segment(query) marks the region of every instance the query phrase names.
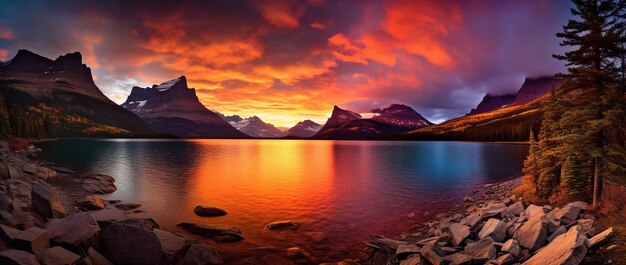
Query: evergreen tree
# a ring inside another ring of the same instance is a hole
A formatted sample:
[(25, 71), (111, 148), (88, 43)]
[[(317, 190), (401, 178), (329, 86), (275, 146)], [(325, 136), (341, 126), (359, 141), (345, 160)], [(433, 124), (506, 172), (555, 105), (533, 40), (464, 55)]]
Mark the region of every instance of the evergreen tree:
[(602, 175), (623, 173), (626, 155), (624, 144), (625, 133), (624, 126), (624, 72), (623, 59), (626, 52), (624, 48), (625, 14), (626, 0), (573, 0), (576, 6), (571, 12), (577, 19), (570, 20), (562, 32), (556, 35), (562, 39), (561, 45), (573, 48), (562, 55), (553, 55), (557, 59), (565, 61), (568, 68), (568, 73), (559, 75), (567, 79), (559, 91), (555, 91), (546, 109), (541, 128), (538, 154), (535, 160), (538, 169), (537, 194), (545, 198), (554, 193), (556, 187), (560, 187), (563, 194), (571, 198), (585, 198), (591, 195), (596, 206)]

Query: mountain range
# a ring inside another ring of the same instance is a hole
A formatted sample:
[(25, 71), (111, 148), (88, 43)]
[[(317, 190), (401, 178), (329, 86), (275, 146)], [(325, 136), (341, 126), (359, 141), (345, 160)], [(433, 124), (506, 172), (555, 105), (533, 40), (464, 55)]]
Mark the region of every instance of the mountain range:
[(530, 130), (537, 131), (540, 124), (543, 106), (549, 92), (560, 87), (565, 80), (547, 76), (534, 78), (527, 78), (516, 94), (502, 95), (488, 95), (467, 115), (435, 125), (407, 105), (395, 104), (383, 109), (372, 110), (373, 116), (365, 119), (358, 113), (335, 106), (331, 115), (324, 125), (305, 120), (286, 130), (277, 128), (255, 116), (244, 118), (238, 115), (226, 116), (205, 107), (200, 101), (194, 88), (189, 88), (185, 75), (147, 88), (133, 87), (126, 101), (120, 106), (108, 99), (94, 83), (90, 68), (83, 64), (81, 54), (77, 52), (64, 55), (52, 60), (26, 50), (19, 50), (14, 58), (0, 63), (0, 137), (13, 136), (31, 138), (77, 137), (152, 137), (159, 136), (191, 138), (283, 138), (346, 139), (433, 139), (446, 140), (525, 141)]
[(247, 135), (239, 131), (215, 113), (206, 108), (199, 100), (193, 87), (189, 89), (185, 75), (180, 77), (151, 87), (142, 88), (137, 86), (133, 87), (130, 94), (125, 102), (121, 106), (131, 111), (140, 117), (154, 130), (158, 132), (171, 134), (186, 138), (247, 138)]
[(119, 106), (107, 98), (94, 83), (90, 68), (82, 63), (82, 57), (80, 53), (71, 53), (61, 56), (54, 60), (49, 59), (26, 50), (19, 50), (15, 57), (5, 62), (0, 62), (0, 135), (11, 135), (19, 137), (36, 138), (105, 136), (110, 137), (146, 137), (156, 134), (135, 115)]

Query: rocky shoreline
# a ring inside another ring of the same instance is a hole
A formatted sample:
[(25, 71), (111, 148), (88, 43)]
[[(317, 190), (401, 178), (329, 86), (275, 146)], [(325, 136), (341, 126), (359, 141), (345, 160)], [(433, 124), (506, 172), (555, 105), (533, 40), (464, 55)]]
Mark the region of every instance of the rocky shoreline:
[(515, 197), (512, 192), (521, 183), (521, 177), (507, 182), (491, 184), (475, 189), (471, 195), (464, 198), (463, 202), (448, 212), (439, 214), (415, 226), (410, 232), (393, 239), (371, 234), (367, 250), (363, 252), (357, 261), (344, 261), (343, 264), (357, 263), (362, 264), (396, 264), (407, 265), (430, 264), (528, 264), (579, 264), (585, 259), (587, 254), (600, 248), (616, 248), (609, 243), (615, 233), (612, 227), (602, 231), (596, 231), (594, 223), (596, 219), (587, 203), (578, 201), (560, 207), (534, 205)]
[[(0, 142), (0, 264), (92, 264), (96, 265), (125, 264), (316, 264), (315, 259), (300, 248), (279, 249), (268, 247), (253, 247), (244, 252), (235, 252), (229, 256), (226, 244), (217, 246), (189, 236), (160, 229), (158, 223), (140, 210), (141, 205), (130, 202), (101, 200), (96, 194), (108, 194), (116, 190), (113, 177), (98, 174), (85, 176), (31, 161), (30, 157), (40, 151), (30, 145), (23, 150), (11, 150), (6, 142)], [(606, 244), (613, 234), (613, 230), (595, 231), (594, 220), (586, 203), (576, 202), (560, 207), (531, 205), (511, 195), (511, 191), (519, 185), (520, 179), (479, 187), (459, 205), (447, 212), (438, 214), (417, 225), (408, 233), (393, 239), (372, 234), (365, 250), (355, 259), (326, 264), (520, 264), (579, 264), (590, 250)], [(193, 235), (218, 242), (238, 242), (245, 238), (238, 228), (182, 223), (178, 227)], [(209, 206), (198, 206), (194, 211), (197, 215), (207, 217), (225, 215), (227, 211)], [(280, 221), (266, 225), (267, 230), (297, 229), (298, 223)]]

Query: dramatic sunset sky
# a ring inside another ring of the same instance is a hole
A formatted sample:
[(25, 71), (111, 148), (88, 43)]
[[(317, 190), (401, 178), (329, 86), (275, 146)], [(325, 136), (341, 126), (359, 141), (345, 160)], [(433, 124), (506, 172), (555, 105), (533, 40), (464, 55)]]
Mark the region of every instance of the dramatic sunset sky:
[(563, 64), (552, 58), (552, 54), (562, 52), (555, 34), (569, 18), (570, 3), (566, 0), (404, 1), (338, 1), (322, 0), (293, 1), (277, 0), (239, 1), (227, 0), (199, 1), (32, 1), (0, 0), (0, 61), (12, 58), (19, 49), (27, 49), (52, 59), (69, 52), (80, 51), (87, 65), (92, 68), (98, 86), (115, 102), (122, 103), (134, 85), (143, 87), (185, 75), (205, 106), (226, 114), (255, 115), (278, 126), (290, 126), (307, 117), (323, 123), (335, 105), (363, 113), (395, 102), (410, 105), (432, 121), (438, 122), (467, 113), (487, 92), (498, 94), (517, 91), (526, 76), (551, 74), (564, 70)]

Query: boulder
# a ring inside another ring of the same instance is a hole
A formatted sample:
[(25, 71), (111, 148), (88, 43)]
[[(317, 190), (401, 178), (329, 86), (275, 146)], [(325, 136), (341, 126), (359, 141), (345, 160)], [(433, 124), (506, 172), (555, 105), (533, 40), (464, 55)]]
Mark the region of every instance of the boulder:
[(579, 219), (577, 223), (581, 226), (584, 233), (588, 238), (595, 236), (595, 224), (594, 226), (595, 221), (592, 219)]
[(181, 223), (177, 226), (191, 233), (208, 238), (210, 238), (218, 242), (235, 242), (243, 240), (243, 236), (242, 232), (238, 228), (233, 227), (202, 225), (191, 223)]
[(169, 232), (158, 229), (154, 229), (153, 232), (158, 238), (161, 244), (163, 256), (167, 264), (171, 264), (178, 263), (184, 256), (185, 251), (192, 242), (183, 237), (174, 234)]
[(33, 253), (38, 256), (49, 246), (49, 234), (46, 230), (36, 227), (31, 227), (24, 231), (18, 230), (4, 225), (0, 225), (0, 235), (4, 241), (9, 243), (13, 248), (20, 250), (28, 251)]
[(0, 264), (5, 265), (39, 265), (39, 263), (34, 255), (30, 253), (23, 251), (19, 250), (9, 249), (10, 250), (0, 251)]
[(40, 261), (45, 265), (71, 265), (77, 263), (80, 258), (80, 256), (61, 247), (57, 246), (45, 250), (41, 256)]
[(606, 242), (613, 237), (615, 233), (612, 226), (604, 231), (591, 238), (589, 241), (592, 248), (602, 244)]
[(520, 247), (518, 242), (514, 239), (508, 239), (502, 246), (501, 251), (506, 252), (511, 254), (515, 257), (519, 257), (520, 255)]
[(104, 228), (100, 235), (100, 241), (103, 252), (111, 261), (117, 264), (161, 264), (162, 247), (159, 238), (152, 231), (136, 226), (124, 224), (113, 224)]
[(46, 167), (39, 167), (37, 171), (37, 177), (45, 180), (49, 178), (53, 178), (57, 176), (57, 172), (56, 171)]
[[(408, 256), (405, 260), (402, 260), (399, 265), (422, 265), (426, 263), (423, 261), (421, 256), (417, 254), (416, 254)], [(350, 263), (343, 263), (339, 262), (341, 263), (337, 263), (337, 265), (353, 265)], [(360, 263), (354, 263), (357, 265)]]
[(53, 187), (46, 183), (41, 181), (36, 181), (32, 186), (32, 191), (31, 195), (32, 201), (32, 206), (33, 210), (42, 216), (46, 218), (60, 218), (66, 216), (68, 212), (63, 205), (56, 190)]
[(507, 253), (498, 257), (496, 260), (496, 264), (501, 265), (510, 265), (514, 263), (515, 263), (516, 259), (514, 258), (512, 254)]
[(450, 261), (450, 265), (470, 265), (472, 261), (472, 258), (469, 256), (465, 254), (461, 253), (456, 253), (446, 257), (446, 259)]
[(565, 226), (561, 226), (556, 230), (549, 236), (548, 235), (547, 241), (550, 242), (554, 240), (554, 239), (560, 235), (561, 235), (567, 232), (567, 228), (566, 230)]
[(470, 228), (467, 226), (456, 223), (453, 223), (445, 228), (446, 231), (449, 235), (451, 239), (452, 244), (455, 245), (459, 245), (469, 236), (470, 232)]
[(506, 223), (494, 218), (492, 218), (487, 221), (478, 234), (478, 239), (483, 239), (487, 237), (491, 237), (497, 242), (503, 242), (506, 237), (507, 227)]
[(223, 216), (227, 214), (228, 213), (224, 210), (219, 208), (206, 206), (196, 206), (194, 209), (194, 213), (199, 216), (204, 217), (210, 217)]
[(497, 251), (493, 244), (495, 242), (491, 237), (487, 237), (476, 242), (468, 243), (464, 253), (472, 258), (472, 263), (482, 264), (488, 261), (496, 258), (496, 253)]
[(110, 176), (104, 175), (92, 175), (94, 176), (89, 176), (82, 180), (82, 187), (89, 192), (94, 193), (102, 194), (106, 194), (114, 192), (117, 188), (114, 184), (114, 178)]
[(419, 253), (421, 250), (421, 248), (414, 244), (405, 244), (403, 245), (399, 245), (397, 249), (396, 250), (396, 256), (401, 257), (406, 257), (410, 255), (415, 253)]
[(438, 244), (427, 244), (421, 249), (421, 253), (424, 258), (432, 264), (435, 265), (444, 265), (449, 264), (449, 261), (445, 258), (442, 256), (446, 253), (442, 250), (441, 250)]
[(88, 195), (81, 199), (76, 202), (76, 204), (79, 208), (90, 211), (99, 210), (106, 208), (106, 203), (100, 198), (96, 196), (90, 195)]
[(81, 249), (86, 249), (89, 247), (97, 246), (98, 242), (98, 236), (100, 229), (94, 217), (90, 213), (84, 212), (79, 213), (74, 213), (61, 219), (54, 219), (45, 224), (45, 228), (49, 231), (51, 240), (58, 245), (60, 245), (72, 250), (80, 248)]
[(92, 248), (89, 248), (87, 252), (87, 256), (89, 257), (91, 261), (91, 265), (114, 265), (114, 264), (101, 254)]
[(4, 211), (8, 212), (12, 210), (12, 205), (13, 201), (11, 197), (5, 192), (4, 191), (0, 191), (0, 211)]
[(4, 219), (9, 222), (9, 224), (20, 229), (27, 229), (33, 226), (34, 224), (34, 219), (32, 215), (30, 213), (21, 211), (15, 211), (11, 214), (4, 212), (2, 213), (3, 219)]
[(524, 207), (522, 203), (521, 202), (517, 202), (507, 207), (506, 210), (501, 213), (505, 216), (514, 216), (518, 215), (523, 212), (524, 212)]
[(121, 210), (127, 211), (138, 208), (142, 206), (141, 204), (133, 203), (117, 203), (119, 204), (115, 204), (115, 207)]
[(271, 223), (265, 226), (265, 229), (270, 230), (282, 230), (289, 229), (294, 230), (298, 228), (299, 224), (295, 222), (291, 221), (276, 221)]
[(575, 201), (567, 204), (566, 207), (569, 206), (577, 207), (578, 208), (582, 210), (586, 210), (588, 207), (588, 203), (581, 201)]
[(567, 205), (564, 207), (559, 209), (559, 208), (553, 210), (552, 215), (555, 219), (560, 221), (563, 224), (567, 224), (572, 223), (572, 222), (577, 220), (580, 213), (581, 209), (575, 206), (571, 205)]
[(317, 264), (310, 255), (309, 253), (298, 247), (291, 247), (287, 249), (286, 253), (286, 257), (291, 260), (295, 262), (295, 264)]
[(205, 244), (199, 243), (191, 245), (184, 258), (181, 265), (198, 265), (217, 264), (221, 264), (224, 262), (223, 260), (221, 251), (211, 246)]
[(37, 173), (37, 166), (34, 164), (27, 164), (23, 166), (22, 171), (29, 174), (33, 174)]
[(503, 203), (493, 203), (487, 205), (479, 210), (479, 212), (482, 218), (487, 218), (495, 216), (500, 214), (507, 209), (507, 206)]
[(525, 223), (514, 233), (513, 238), (517, 240), (522, 247), (529, 249), (533, 251), (543, 247), (547, 239), (547, 218), (543, 215), (534, 214), (534, 216), (532, 217)]
[(589, 247), (589, 241), (584, 235), (580, 226), (573, 226), (568, 232), (559, 236), (533, 256), (522, 264), (527, 265), (552, 264), (550, 265), (575, 265), (580, 263), (585, 256)]
[(543, 207), (538, 206), (533, 204), (532, 204), (528, 206), (525, 211), (524, 210), (526, 217), (527, 215), (529, 219), (530, 218), (536, 214), (543, 215), (544, 213)]
[(480, 223), (482, 220), (482, 216), (481, 218), (480, 214), (474, 213), (472, 213), (462, 220), (461, 223), (462, 224), (469, 226), (470, 230), (474, 230)]

